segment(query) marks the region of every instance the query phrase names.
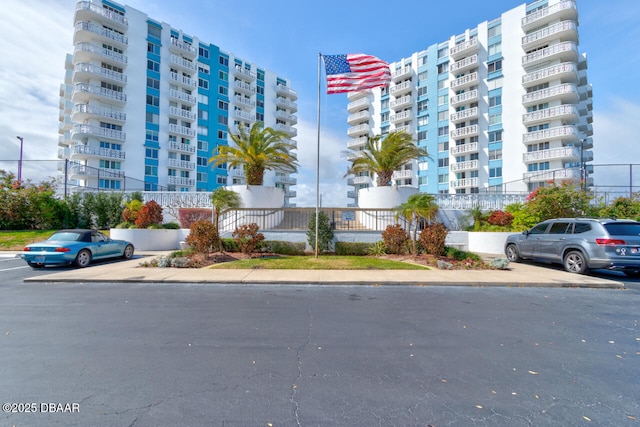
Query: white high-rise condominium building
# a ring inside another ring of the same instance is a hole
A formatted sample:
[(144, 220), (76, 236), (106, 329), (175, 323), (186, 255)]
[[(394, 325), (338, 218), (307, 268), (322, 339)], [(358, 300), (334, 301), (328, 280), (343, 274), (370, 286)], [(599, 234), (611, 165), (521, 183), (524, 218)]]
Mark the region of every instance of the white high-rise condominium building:
[[(224, 51), (218, 47), (151, 18), (141, 11), (106, 0), (77, 1), (74, 19), (73, 55), (67, 55), (65, 82), (61, 86), (59, 156), (62, 161), (60, 167), (68, 182), (82, 189), (97, 189), (161, 191), (210, 191), (220, 186), (244, 183), (243, 171), (221, 167), (212, 168), (207, 162), (218, 146), (230, 143), (228, 131), (260, 121), (266, 126), (285, 131), (291, 139), (297, 135), (296, 94), (287, 79)], [(287, 172), (270, 171), (265, 176), (265, 184), (284, 188), (287, 206), (296, 193), (291, 188), (297, 180)]]
[[(391, 64), (392, 82), (388, 88), (348, 94), (348, 148), (356, 151), (363, 148), (368, 136), (404, 130), (411, 134), (418, 145), (428, 149), (430, 158), (410, 163), (394, 175), (394, 185), (419, 187), (420, 192), (467, 194), (485, 192), (503, 193), (528, 192), (551, 181), (577, 180), (591, 185), (592, 159), (592, 90), (587, 81), (587, 57), (578, 51), (578, 12), (575, 0), (542, 0), (519, 6), (494, 19)], [(375, 184), (368, 176), (353, 176), (348, 181), (354, 187), (347, 195), (357, 203), (357, 190)]]

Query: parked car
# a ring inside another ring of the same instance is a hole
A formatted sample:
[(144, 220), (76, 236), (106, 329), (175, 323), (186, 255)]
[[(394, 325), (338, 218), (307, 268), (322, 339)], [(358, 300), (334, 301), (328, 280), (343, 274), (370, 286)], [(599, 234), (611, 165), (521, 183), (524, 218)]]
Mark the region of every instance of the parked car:
[(25, 247), (20, 255), (32, 268), (39, 268), (49, 265), (73, 264), (78, 267), (86, 267), (94, 260), (119, 257), (126, 259), (131, 259), (134, 252), (134, 247), (132, 243), (122, 240), (115, 240), (96, 230), (82, 229), (70, 229), (57, 231), (45, 241), (30, 244)]
[(523, 259), (539, 259), (562, 264), (567, 272), (583, 274), (592, 269), (602, 269), (619, 270), (629, 276), (640, 276), (640, 222), (629, 220), (582, 218), (560, 218), (545, 221), (522, 233), (508, 236), (505, 245), (505, 254), (510, 261), (517, 262)]

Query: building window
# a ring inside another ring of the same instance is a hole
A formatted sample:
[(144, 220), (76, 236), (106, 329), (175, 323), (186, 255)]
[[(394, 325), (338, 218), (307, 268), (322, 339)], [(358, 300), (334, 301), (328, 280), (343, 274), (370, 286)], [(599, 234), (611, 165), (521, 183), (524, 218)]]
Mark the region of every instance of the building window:
[(227, 132), (225, 131), (219, 130), (217, 135), (219, 140), (227, 140)]
[(199, 104), (208, 105), (209, 103), (209, 98), (207, 95), (199, 94), (198, 93), (197, 99)]
[(498, 61), (494, 61), (487, 64), (488, 70), (489, 74), (490, 73), (502, 70), (502, 60), (496, 60)]
[(227, 57), (223, 56), (219, 56), (219, 64), (225, 67), (228, 67), (229, 65), (229, 61)]
[(501, 24), (498, 24), (488, 29), (488, 37), (493, 37), (501, 34)]
[(158, 176), (157, 166), (152, 166), (146, 165), (145, 168), (145, 175), (148, 176)]
[(148, 158), (154, 159), (158, 159), (158, 149), (148, 148), (146, 148), (145, 151), (145, 157)]
[(159, 72), (160, 68), (160, 64), (158, 62), (151, 60), (147, 60), (147, 69), (152, 71)]
[(158, 142), (159, 140), (159, 135), (157, 131), (155, 131), (147, 129), (146, 132), (146, 140)]
[(493, 96), (489, 97), (489, 107), (494, 107), (502, 104), (501, 97), (501, 95), (495, 95), (497, 96)]
[(438, 49), (437, 56), (438, 58), (442, 58), (447, 56), (448, 52), (448, 46), (445, 46), (445, 47)]
[(438, 96), (438, 105), (444, 105), (448, 103), (448, 94), (444, 94), (446, 95), (442, 95)]
[(441, 74), (448, 73), (449, 69), (449, 64), (447, 61), (446, 63), (440, 64), (438, 66), (438, 74)]
[(149, 123), (155, 124), (159, 124), (159, 116), (160, 115), (148, 112), (146, 114), (146, 122)]
[(208, 111), (203, 109), (198, 109), (198, 119), (203, 120), (208, 120)]
[(218, 103), (218, 109), (222, 110), (223, 111), (228, 111), (228, 103), (224, 101), (219, 100)]
[(160, 53), (160, 46), (152, 42), (148, 42), (147, 52), (152, 54), (159, 55)]
[(489, 150), (489, 160), (497, 160), (502, 159), (502, 150), (500, 149), (496, 149), (494, 150)]
[(219, 79), (219, 80), (224, 81), (228, 81), (228, 73), (227, 73), (223, 71), (219, 71), (218, 75)]
[(447, 156), (446, 158), (442, 158), (438, 159), (438, 167), (448, 167), (449, 165), (449, 159)]
[(449, 132), (449, 126), (438, 127), (438, 136), (448, 136)]
[(502, 123), (502, 119), (501, 114), (490, 114), (489, 117), (489, 125), (493, 125), (497, 124)]
[(444, 110), (446, 111), (442, 111), (438, 112), (438, 121), (447, 121), (448, 119), (448, 111)]
[(428, 131), (426, 130), (422, 131), (419, 131), (418, 134), (418, 139), (419, 141), (426, 140), (428, 137)]
[(200, 78), (198, 80), (198, 86), (203, 89), (208, 90), (209, 88), (209, 83), (207, 80)]
[(438, 176), (438, 183), (440, 184), (444, 184), (448, 183), (448, 178), (449, 178), (448, 174), (441, 174), (439, 175)]
[(502, 141), (502, 130), (497, 130), (499, 131), (490, 131), (488, 134), (489, 142), (495, 142)]
[(148, 32), (149, 36), (156, 37), (154, 38), (161, 39), (161, 28), (158, 27), (149, 23), (148, 26)]
[(121, 182), (118, 180), (100, 179), (99, 184), (99, 188), (102, 189), (119, 190), (121, 187)]
[(499, 42), (488, 46), (488, 54), (489, 56), (501, 53), (501, 42)]
[(426, 176), (421, 176), (417, 179), (419, 179), (419, 185), (428, 185), (428, 177)]
[(209, 50), (201, 46), (199, 46), (198, 53), (199, 51), (199, 56), (207, 59), (210, 57)]
[(438, 143), (438, 152), (444, 152), (449, 150), (449, 142), (448, 141), (444, 142)]
[(197, 132), (199, 135), (206, 136), (208, 135), (208, 127), (204, 126), (198, 126), (197, 128)]
[(147, 95), (146, 98), (147, 102), (146, 100), (147, 105), (158, 106), (159, 106), (159, 97), (151, 95)]
[(147, 81), (147, 87), (154, 89), (159, 90), (160, 86), (160, 81), (156, 79), (150, 78), (148, 76)]
[(427, 115), (422, 116), (418, 117), (418, 126), (424, 126), (428, 125), (429, 121), (429, 116)]
[(228, 117), (224, 116), (218, 116), (218, 123), (222, 125), (228, 125)]

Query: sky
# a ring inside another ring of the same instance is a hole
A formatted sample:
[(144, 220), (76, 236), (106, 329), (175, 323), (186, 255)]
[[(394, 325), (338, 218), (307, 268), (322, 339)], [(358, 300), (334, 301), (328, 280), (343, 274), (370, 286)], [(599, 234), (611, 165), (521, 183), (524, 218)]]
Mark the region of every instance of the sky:
[[(153, 19), (161, 21), (246, 60), (288, 78), (298, 94), (298, 155), (300, 166), (297, 176), (297, 206), (315, 206), (318, 109), (320, 104), (320, 193), (323, 206), (346, 207), (346, 162), (347, 94), (325, 95), (324, 91), (318, 97), (318, 55), (324, 54), (364, 53), (374, 55), (388, 62), (394, 62), (450, 38), (525, 2), (518, 0), (457, 0), (453, 13), (449, 8), (453, 3), (415, 0), (394, 5), (378, 0), (325, 1), (283, 0), (246, 0), (239, 2), (212, 0), (131, 0), (118, 2), (143, 11)], [(72, 52), (73, 22), (76, 0), (4, 0), (0, 16), (2, 64), (0, 68), (0, 169), (16, 174), (21, 142), (15, 136), (24, 138), (22, 178), (36, 182), (58, 176), (57, 165), (60, 84), (64, 81), (64, 62), (66, 54)], [(640, 87), (637, 83), (640, 55), (637, 43), (640, 38), (640, 5), (637, 0), (577, 0), (579, 15), (579, 51), (588, 53), (588, 81), (593, 85), (594, 179), (596, 185), (628, 192), (631, 178), (635, 191), (640, 191), (640, 151), (638, 147), (637, 124), (640, 119)]]

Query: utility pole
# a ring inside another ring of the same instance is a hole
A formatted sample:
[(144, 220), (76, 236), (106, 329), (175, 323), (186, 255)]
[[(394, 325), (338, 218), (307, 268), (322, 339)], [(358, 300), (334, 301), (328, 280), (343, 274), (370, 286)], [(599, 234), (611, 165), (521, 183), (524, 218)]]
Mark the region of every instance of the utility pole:
[(23, 149), (23, 137), (19, 136), (15, 137), (20, 141), (20, 151), (18, 167), (18, 177), (17, 175), (18, 182), (21, 182), (22, 172)]

